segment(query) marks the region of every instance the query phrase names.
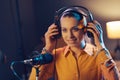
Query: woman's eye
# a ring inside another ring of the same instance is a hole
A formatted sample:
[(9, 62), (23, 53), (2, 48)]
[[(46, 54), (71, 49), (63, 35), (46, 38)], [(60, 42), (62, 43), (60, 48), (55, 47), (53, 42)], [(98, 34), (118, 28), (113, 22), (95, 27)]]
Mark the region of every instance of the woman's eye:
[(74, 26), (73, 31), (79, 31), (79, 30), (76, 26), (75, 28)]
[(65, 29), (60, 30), (63, 32), (64, 32), (68, 31)]

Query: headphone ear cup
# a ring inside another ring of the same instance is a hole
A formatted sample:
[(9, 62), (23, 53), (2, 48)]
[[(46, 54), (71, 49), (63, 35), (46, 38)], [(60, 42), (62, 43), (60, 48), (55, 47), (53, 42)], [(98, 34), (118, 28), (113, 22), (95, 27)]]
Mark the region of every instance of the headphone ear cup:
[(89, 38), (90, 38), (94, 37), (92, 33), (88, 31), (87, 30), (87, 34)]
[[(91, 12), (89, 11), (88, 10), (89, 14), (89, 21), (93, 23), (94, 20)], [(89, 38), (93, 38), (94, 37), (92, 33), (90, 31), (86, 31)]]
[(60, 25), (59, 16), (57, 15), (55, 15), (54, 20), (54, 22), (58, 29), (59, 34), (57, 35), (52, 36), (56, 39), (59, 39), (61, 36), (61, 29)]

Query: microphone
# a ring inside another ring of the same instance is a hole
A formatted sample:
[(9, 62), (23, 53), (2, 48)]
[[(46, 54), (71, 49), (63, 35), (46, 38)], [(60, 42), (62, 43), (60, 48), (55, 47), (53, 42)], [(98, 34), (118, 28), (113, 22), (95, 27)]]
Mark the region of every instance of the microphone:
[(46, 53), (44, 54), (40, 54), (36, 56), (31, 59), (29, 59), (21, 61), (22, 63), (27, 64), (38, 65), (38, 64), (42, 65), (50, 63), (53, 61), (53, 57), (50, 53)]

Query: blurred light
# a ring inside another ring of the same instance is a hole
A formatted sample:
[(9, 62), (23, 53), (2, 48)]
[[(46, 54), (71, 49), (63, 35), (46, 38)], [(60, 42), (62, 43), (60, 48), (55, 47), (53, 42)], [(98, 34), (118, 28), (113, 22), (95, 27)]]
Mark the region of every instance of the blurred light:
[(106, 23), (107, 33), (108, 38), (113, 39), (120, 39), (120, 21), (110, 21), (112, 22), (108, 22)]
[[(115, 57), (117, 60), (120, 59), (118, 55), (117, 54), (117, 52), (120, 53), (120, 47), (119, 43), (120, 35), (120, 21), (110, 21), (112, 22), (108, 22), (106, 23), (107, 29), (107, 34), (108, 38), (112, 39), (116, 39), (117, 40), (117, 44), (114, 50), (114, 51), (116, 54), (115, 56), (117, 57)], [(120, 54), (119, 53), (119, 55), (120, 55)]]

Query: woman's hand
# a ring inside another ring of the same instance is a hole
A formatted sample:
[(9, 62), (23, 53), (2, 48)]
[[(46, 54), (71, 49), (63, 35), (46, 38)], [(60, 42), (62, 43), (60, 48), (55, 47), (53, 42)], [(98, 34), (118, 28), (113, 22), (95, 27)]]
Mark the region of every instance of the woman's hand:
[(57, 27), (55, 24), (51, 24), (53, 25), (50, 25), (46, 33), (45, 34), (45, 43), (46, 45), (45, 46), (46, 50), (50, 52), (54, 49), (55, 45), (55, 40), (54, 35), (60, 34), (59, 33)]
[(94, 38), (94, 43), (95, 45), (98, 49), (99, 50), (103, 48), (105, 48), (104, 42), (103, 39), (103, 32), (101, 26), (97, 21), (93, 21), (93, 22), (88, 23), (87, 30), (88, 31), (92, 33), (94, 37), (93, 40)]

